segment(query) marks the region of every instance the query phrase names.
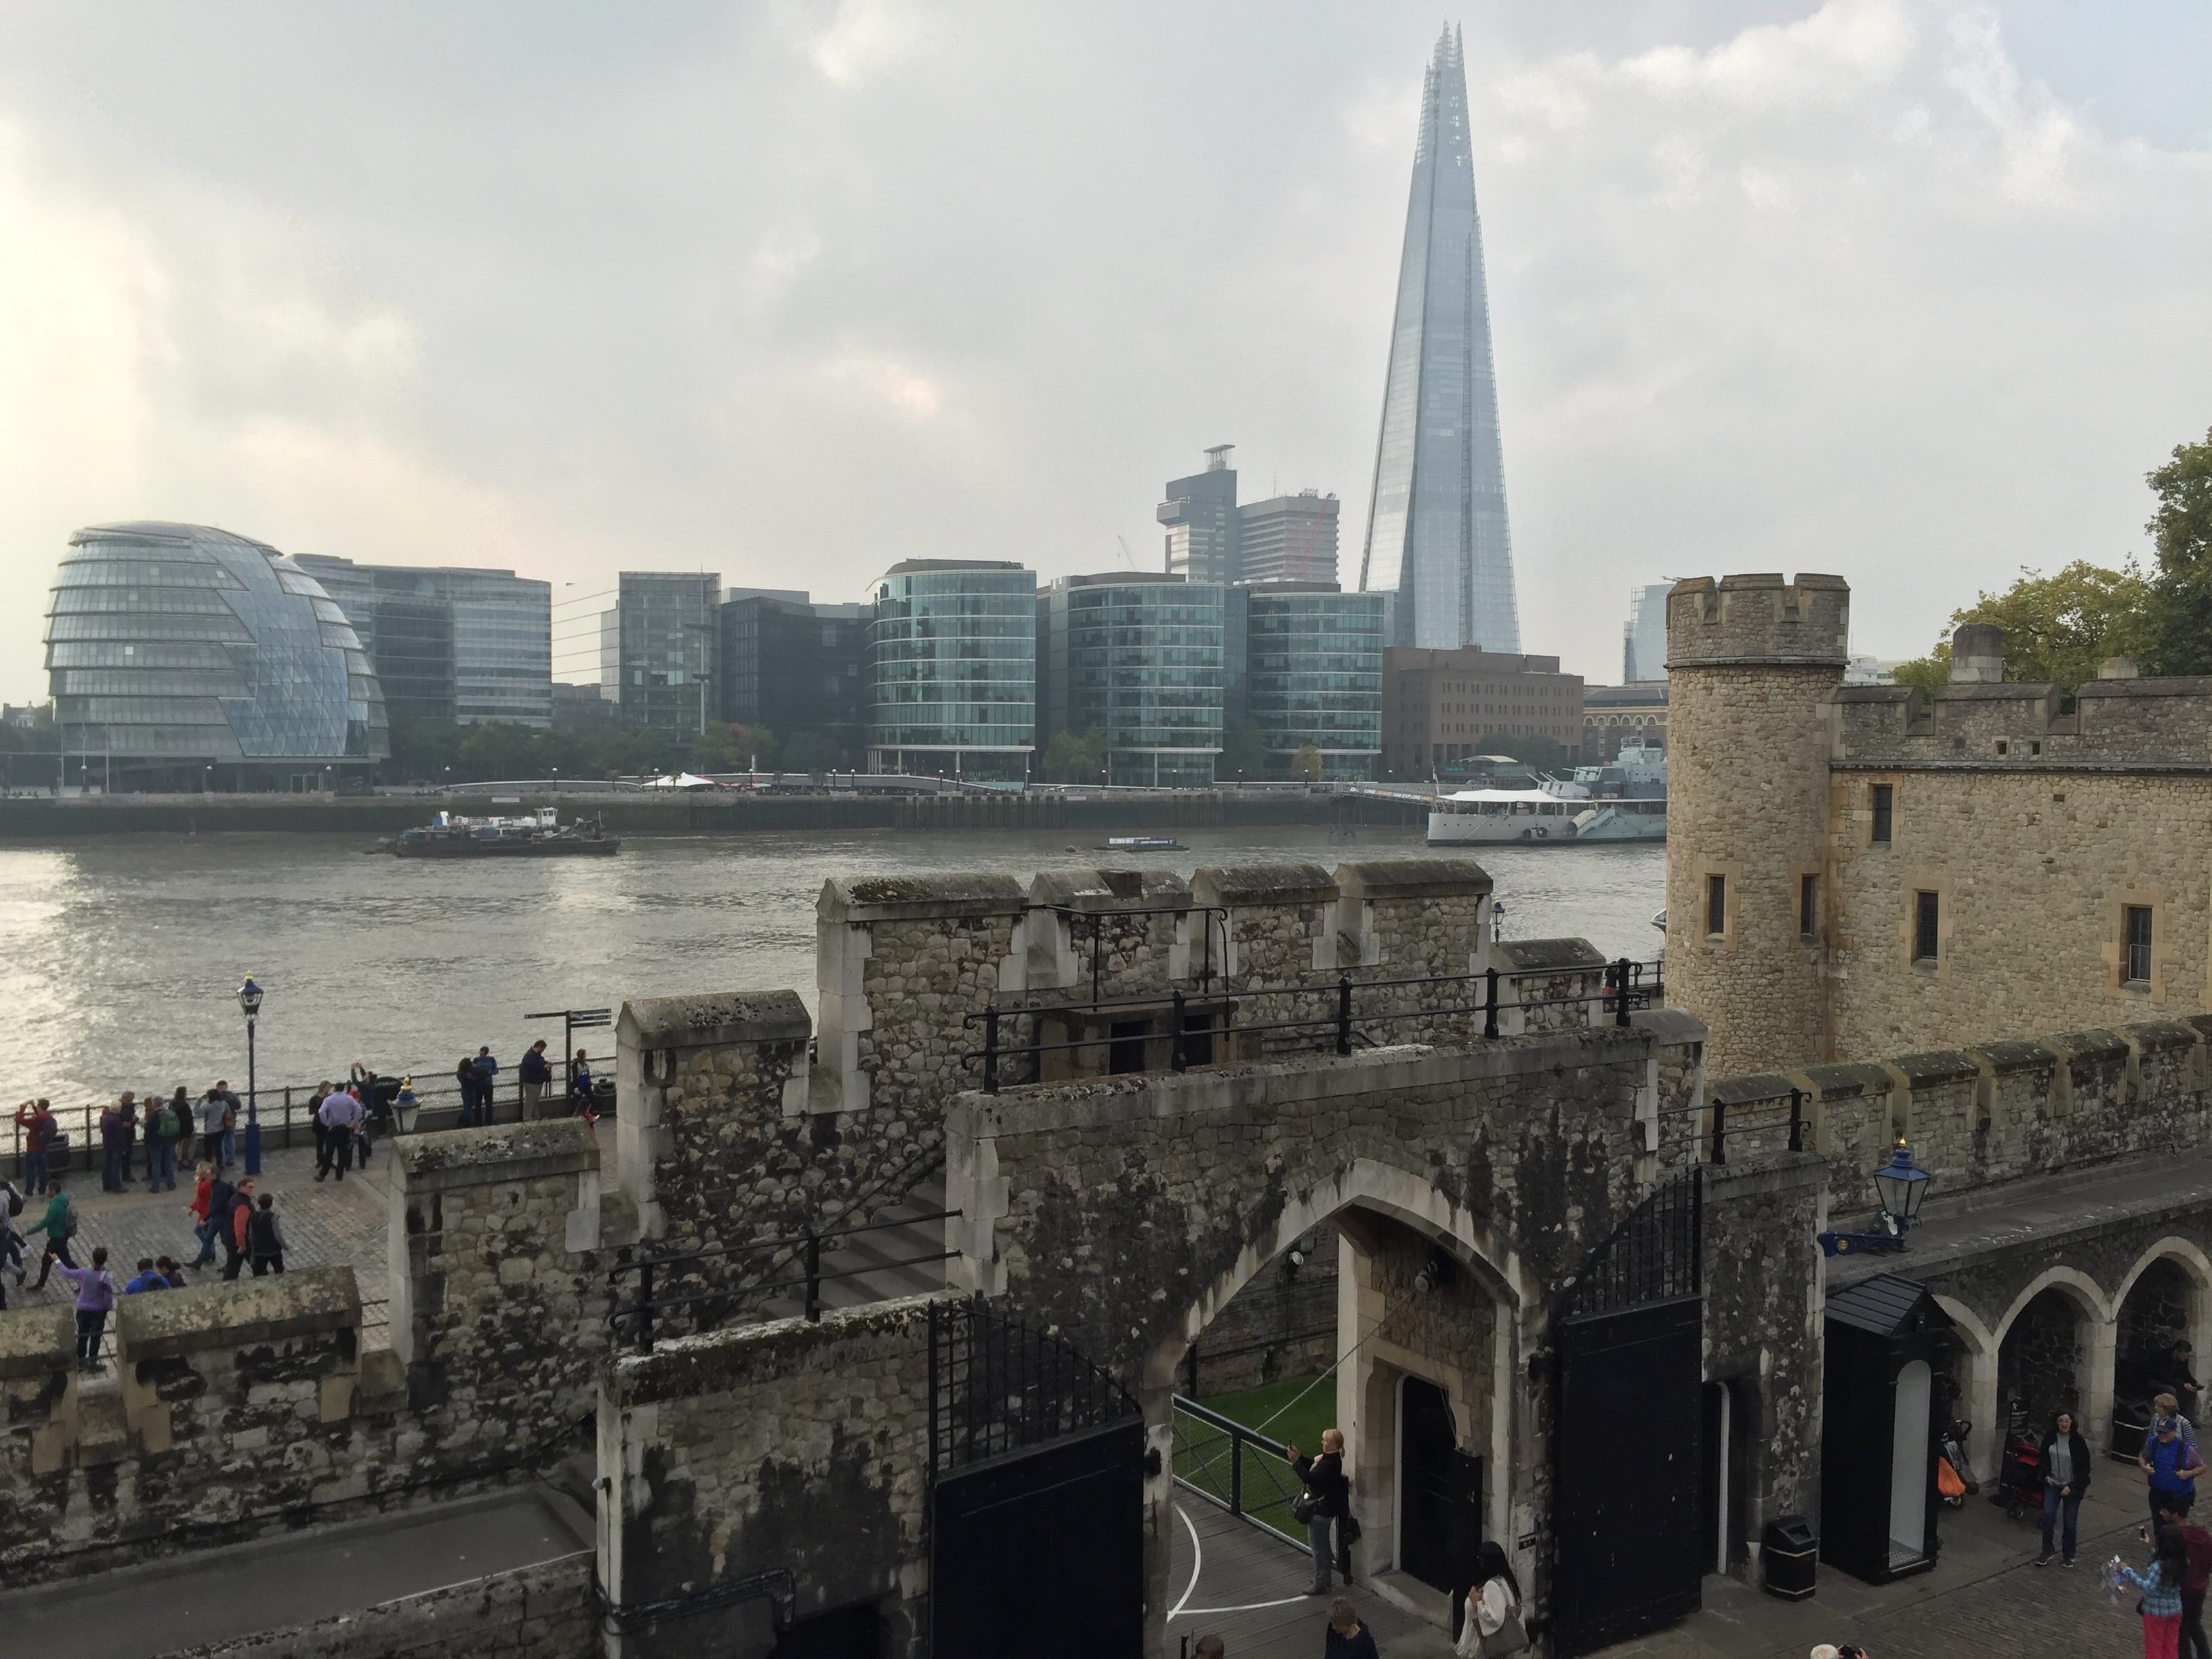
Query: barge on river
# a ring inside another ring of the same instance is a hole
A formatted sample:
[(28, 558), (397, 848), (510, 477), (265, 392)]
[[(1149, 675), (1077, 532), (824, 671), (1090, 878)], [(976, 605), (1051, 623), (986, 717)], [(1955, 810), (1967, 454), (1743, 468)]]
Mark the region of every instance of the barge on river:
[(407, 830), (373, 849), (404, 858), (441, 859), (587, 856), (611, 856), (620, 851), (620, 839), (605, 835), (602, 819), (561, 825), (552, 807), (520, 816), (468, 818), (441, 811), (431, 824)]

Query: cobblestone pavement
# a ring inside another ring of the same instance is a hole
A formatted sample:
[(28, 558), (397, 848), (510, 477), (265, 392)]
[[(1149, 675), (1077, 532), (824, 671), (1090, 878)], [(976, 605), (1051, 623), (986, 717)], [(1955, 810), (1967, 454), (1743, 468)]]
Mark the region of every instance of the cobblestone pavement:
[[(382, 1302), (388, 1295), (386, 1161), (383, 1148), (374, 1152), (368, 1171), (356, 1170), (343, 1182), (313, 1180), (313, 1150), (306, 1146), (266, 1153), (256, 1192), (273, 1194), (288, 1238), (287, 1268), (347, 1262), (354, 1266), (363, 1302)], [(143, 1155), (137, 1164), (141, 1178), (121, 1195), (101, 1191), (98, 1171), (74, 1171), (66, 1180), (79, 1212), (80, 1231), (71, 1253), (83, 1265), (94, 1247), (106, 1245), (118, 1288), (133, 1274), (137, 1260), (167, 1254), (188, 1266), (198, 1249), (192, 1218), (185, 1213), (193, 1190), (191, 1164), (179, 1169), (177, 1191), (150, 1194), (144, 1189)], [(9, 1307), (69, 1302), (75, 1292), (66, 1280), (52, 1277), (42, 1293), (16, 1287), (11, 1275), (4, 1285)], [(44, 1201), (27, 1197), (23, 1213), (13, 1224), (19, 1233), (42, 1217)], [(200, 1283), (220, 1277), (220, 1249), (216, 1267), (186, 1273), (187, 1282)], [(34, 1272), (45, 1235), (28, 1239), (27, 1256)]]
[(2103, 1460), (2083, 1505), (2077, 1567), (2034, 1567), (2040, 1529), (2030, 1520), (2012, 1521), (1979, 1496), (1942, 1515), (1942, 1553), (1935, 1571), (1883, 1588), (1870, 1587), (1823, 1566), (1813, 1599), (1789, 1604), (1731, 1580), (1707, 1577), (1704, 1607), (1677, 1629), (1605, 1651), (1605, 1659), (1802, 1659), (1816, 1643), (1856, 1642), (1875, 1659), (1983, 1659), (1983, 1656), (2067, 1656), (2069, 1659), (2130, 1659), (2142, 1651), (2142, 1627), (2130, 1595), (2115, 1609), (2100, 1585), (2101, 1566), (2118, 1553), (2140, 1569), (2148, 1555), (2135, 1537), (2142, 1517), (2142, 1477), (2132, 1464)]

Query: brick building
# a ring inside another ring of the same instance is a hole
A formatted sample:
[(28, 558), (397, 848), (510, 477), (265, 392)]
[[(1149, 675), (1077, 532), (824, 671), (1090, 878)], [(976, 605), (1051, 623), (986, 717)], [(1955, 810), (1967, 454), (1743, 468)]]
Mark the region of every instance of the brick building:
[(1582, 757), (1586, 765), (1613, 761), (1625, 742), (1639, 741), (1650, 748), (1665, 749), (1667, 742), (1668, 684), (1662, 680), (1613, 686), (1586, 686), (1583, 690)]
[(1559, 746), (1556, 757), (1522, 753), (1521, 757), (1574, 763), (1584, 754), (1583, 683), (1580, 676), (1561, 672), (1559, 657), (1490, 652), (1471, 646), (1448, 651), (1394, 647), (1385, 651), (1383, 680), (1383, 764), (1386, 776), (1426, 776), (1432, 769), (1489, 752), (1526, 750), (1528, 738), (1543, 738)]

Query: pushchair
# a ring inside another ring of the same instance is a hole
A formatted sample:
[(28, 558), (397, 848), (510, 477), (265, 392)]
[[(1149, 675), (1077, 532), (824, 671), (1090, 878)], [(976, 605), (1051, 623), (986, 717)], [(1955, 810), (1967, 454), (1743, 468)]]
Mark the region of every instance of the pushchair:
[[(1943, 1490), (1942, 1503), (1954, 1509), (1962, 1507), (1965, 1498), (1979, 1491), (1978, 1484), (1972, 1474), (1966, 1449), (1972, 1428), (1971, 1421), (1961, 1419), (1948, 1423), (1939, 1437), (1939, 1452), (1953, 1479), (1946, 1480), (1939, 1469), (1939, 1485)], [(1955, 1493), (1950, 1489), (1954, 1486), (1959, 1489)]]
[(2027, 1431), (2025, 1413), (2015, 1408), (2011, 1414), (1997, 1471), (1996, 1489), (1992, 1494), (1992, 1501), (2002, 1505), (2009, 1518), (2017, 1520), (2031, 1513), (2040, 1516), (2044, 1503), (2044, 1483), (2041, 1473), (2041, 1450), (2039, 1442)]

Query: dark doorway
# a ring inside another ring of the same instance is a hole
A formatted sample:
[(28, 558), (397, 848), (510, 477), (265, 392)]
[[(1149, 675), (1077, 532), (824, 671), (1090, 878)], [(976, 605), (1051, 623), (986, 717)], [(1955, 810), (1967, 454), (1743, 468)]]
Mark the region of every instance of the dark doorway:
[(1471, 1582), (1481, 1534), (1482, 1474), (1480, 1460), (1459, 1451), (1449, 1401), (1443, 1390), (1420, 1378), (1405, 1377), (1401, 1394), (1401, 1512), (1400, 1565), (1411, 1577), (1448, 1593)]
[(881, 1620), (875, 1607), (866, 1604), (798, 1620), (779, 1640), (768, 1659), (878, 1659), (882, 1640)]
[(1210, 1013), (1187, 1014), (1184, 1022), (1184, 1059), (1186, 1065), (1208, 1066), (1213, 1062), (1213, 1016)]
[(1137, 1073), (1146, 1070), (1146, 1042), (1150, 1028), (1148, 1020), (1115, 1021), (1110, 1025), (1109, 1073), (1113, 1074)]

